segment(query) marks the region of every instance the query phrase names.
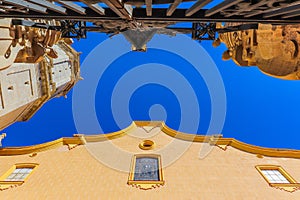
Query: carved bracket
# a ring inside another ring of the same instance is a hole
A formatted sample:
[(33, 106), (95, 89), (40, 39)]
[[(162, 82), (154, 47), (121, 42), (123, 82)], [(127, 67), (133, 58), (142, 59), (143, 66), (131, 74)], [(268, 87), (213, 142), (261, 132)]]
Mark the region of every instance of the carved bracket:
[(227, 150), (227, 148), (228, 144), (224, 144), (226, 145), (216, 145), (216, 146), (225, 151)]

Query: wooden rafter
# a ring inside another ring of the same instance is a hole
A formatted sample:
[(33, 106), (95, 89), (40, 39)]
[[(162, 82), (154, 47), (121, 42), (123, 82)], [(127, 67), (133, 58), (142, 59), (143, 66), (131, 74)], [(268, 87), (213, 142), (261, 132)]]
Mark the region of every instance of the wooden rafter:
[(178, 5), (183, 1), (181, 0), (174, 0), (174, 1), (169, 7), (166, 14), (167, 16), (171, 16), (176, 9)]
[(211, 16), (223, 10), (239, 3), (244, 0), (226, 0), (221, 3), (210, 9), (205, 12), (205, 16)]
[(190, 16), (197, 12), (198, 11), (203, 7), (212, 1), (213, 0), (199, 0), (194, 4), (193, 5), (193, 6), (187, 10), (185, 14), (186, 16)]
[(93, 10), (95, 12), (101, 15), (105, 15), (105, 9), (100, 6), (96, 1), (84, 0), (78, 0), (83, 3)]
[(151, 16), (152, 14), (152, 0), (145, 0), (146, 6), (146, 10), (147, 16)]
[(23, 0), (2, 0), (2, 2), (12, 5), (13, 5), (24, 8), (28, 9), (41, 13), (47, 13), (47, 8), (40, 6), (36, 4), (31, 3)]
[(26, 0), (33, 3), (34, 3), (38, 5), (43, 6), (49, 9), (62, 14), (66, 14), (66, 8), (64, 8), (60, 6), (54, 4), (46, 0)]
[(290, 15), (295, 12), (300, 11), (300, 5), (293, 5), (291, 6), (286, 7), (279, 9), (275, 10), (271, 12), (269, 12), (263, 15), (264, 18), (268, 18), (273, 17), (280, 15), (286, 14), (287, 17), (289, 13)]
[(102, 0), (103, 4), (104, 3), (119, 16), (122, 18), (127, 19), (131, 19), (132, 17), (132, 7), (128, 5), (126, 5), (118, 0)]
[(90, 8), (96, 12), (101, 15), (105, 15), (105, 9), (100, 6), (96, 3), (94, 4), (87, 4)]
[(86, 11), (85, 8), (82, 7), (70, 1), (68, 1), (58, 0), (58, 3), (60, 3), (65, 6), (69, 9), (81, 14), (85, 15), (86, 14), (85, 11)]
[(296, 17), (300, 16), (300, 10), (298, 11), (296, 11), (282, 16), (282, 18), (286, 19), (287, 18)]

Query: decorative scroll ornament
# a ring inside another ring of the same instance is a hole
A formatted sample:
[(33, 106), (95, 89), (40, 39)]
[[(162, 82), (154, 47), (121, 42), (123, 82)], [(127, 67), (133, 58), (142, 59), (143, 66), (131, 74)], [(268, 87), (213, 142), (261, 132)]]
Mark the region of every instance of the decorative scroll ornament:
[(270, 184), (270, 186), (274, 187), (274, 188), (282, 190), (289, 192), (291, 192), (291, 193), (296, 191), (300, 189), (300, 184), (298, 183), (292, 183), (290, 184)]
[(19, 186), (21, 186), (23, 183), (23, 181), (0, 181), (0, 191), (6, 190), (12, 188)]
[(127, 183), (133, 187), (135, 187), (143, 190), (147, 190), (157, 188), (164, 185), (164, 181), (157, 182), (157, 181), (155, 182), (148, 182), (150, 183), (145, 182), (141, 183), (137, 182), (129, 182)]

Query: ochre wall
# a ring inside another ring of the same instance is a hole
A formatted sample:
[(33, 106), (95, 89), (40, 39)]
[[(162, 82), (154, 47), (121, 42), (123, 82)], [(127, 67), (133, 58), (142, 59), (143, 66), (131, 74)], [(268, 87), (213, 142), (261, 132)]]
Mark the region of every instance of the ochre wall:
[[(0, 192), (0, 199), (211, 199), (215, 200), (222, 199), (238, 200), (245, 199), (300, 199), (300, 190), (292, 193), (270, 187), (254, 166), (270, 164), (282, 166), (295, 180), (300, 181), (300, 160), (289, 158), (275, 158), (267, 157), (259, 158), (255, 155), (229, 147), (225, 151), (217, 147), (213, 148), (204, 159), (199, 159), (199, 153), (204, 144), (200, 143), (192, 143), (188, 150), (176, 161), (163, 169), (165, 185), (151, 190), (143, 190), (127, 185), (128, 172), (121, 172), (110, 168), (101, 163), (94, 155), (99, 158), (104, 155), (108, 155), (111, 159), (121, 163), (128, 169), (130, 169), (131, 155), (135, 153), (162, 153), (162, 161), (171, 160), (173, 155), (164, 155), (167, 145), (175, 150), (182, 149), (174, 145), (180, 145), (177, 140), (159, 131), (147, 133), (140, 127), (123, 136), (112, 140), (113, 144), (104, 153), (102, 150), (108, 142), (96, 142), (78, 146), (70, 150), (65, 146), (39, 153), (34, 158), (28, 155), (10, 156), (0, 156), (0, 175), (4, 174), (13, 164), (29, 162), (39, 164), (38, 168), (34, 171), (23, 185), (5, 190)], [(140, 150), (138, 144), (148, 135), (155, 143), (157, 148), (153, 150)], [(117, 157), (110, 148), (117, 148), (121, 153), (126, 152), (130, 156)], [(97, 150), (101, 151), (103, 155), (97, 155)], [(180, 144), (187, 144), (186, 141)]]

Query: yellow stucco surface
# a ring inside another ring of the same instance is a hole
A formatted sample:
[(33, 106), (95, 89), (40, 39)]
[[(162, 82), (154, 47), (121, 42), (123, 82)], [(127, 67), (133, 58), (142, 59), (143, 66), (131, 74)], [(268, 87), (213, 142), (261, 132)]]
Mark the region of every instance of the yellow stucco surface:
[[(33, 172), (25, 183), (20, 186), (0, 191), (0, 199), (228, 199), (232, 200), (251, 199), (300, 199), (300, 190), (292, 193), (271, 187), (267, 183), (254, 167), (258, 165), (278, 165), (285, 169), (296, 181), (300, 181), (300, 160), (293, 158), (285, 158), (267, 157), (259, 158), (254, 154), (241, 151), (229, 145), (225, 151), (216, 146), (210, 148), (206, 146), (208, 154), (200, 160), (199, 156), (203, 151), (205, 144), (198, 142), (180, 141), (164, 133), (158, 128), (148, 132), (141, 128), (135, 127), (123, 136), (112, 140), (89, 143), (81, 145), (69, 150), (66, 145), (42, 152), (38, 152), (36, 156), (32, 157), (28, 154), (11, 156), (0, 156), (0, 175), (4, 174), (11, 166), (17, 163), (38, 163), (39, 167)], [(164, 185), (160, 187), (148, 190), (142, 190), (127, 184), (132, 154), (158, 154), (162, 157)], [(155, 148), (151, 150), (142, 150), (137, 146), (145, 139), (149, 139), (155, 142)], [(107, 165), (111, 161), (118, 163), (115, 168), (126, 169), (122, 172)], [(183, 154), (176, 158), (176, 149)], [(189, 147), (183, 151), (181, 145)]]

